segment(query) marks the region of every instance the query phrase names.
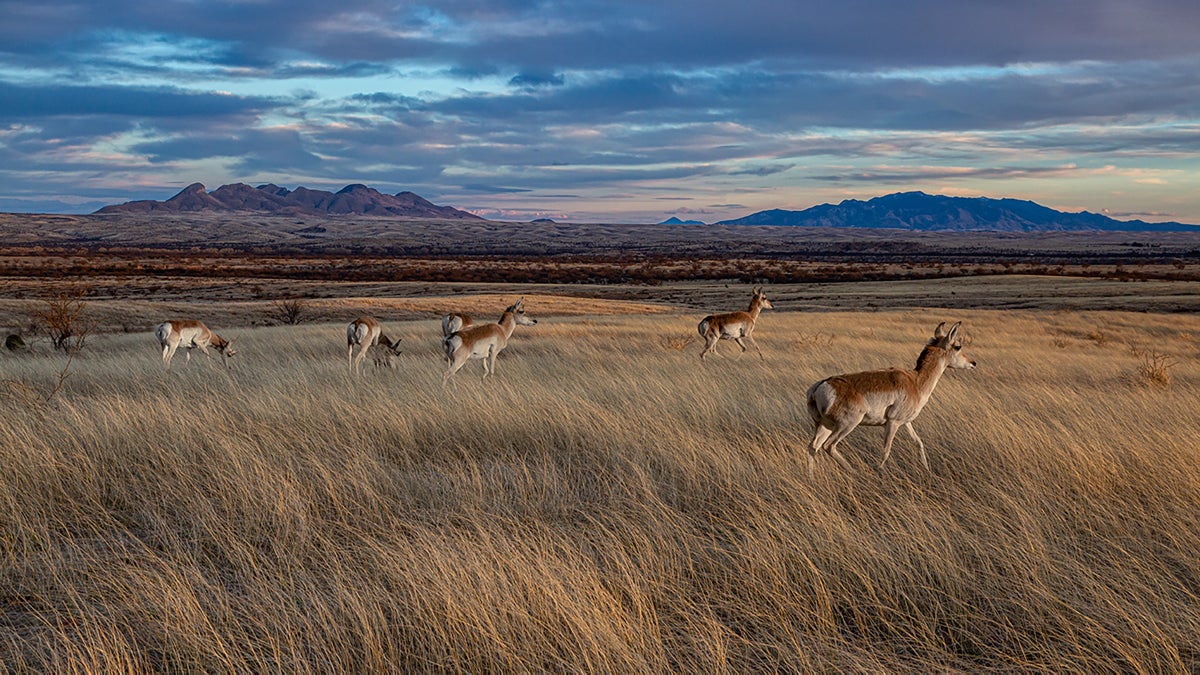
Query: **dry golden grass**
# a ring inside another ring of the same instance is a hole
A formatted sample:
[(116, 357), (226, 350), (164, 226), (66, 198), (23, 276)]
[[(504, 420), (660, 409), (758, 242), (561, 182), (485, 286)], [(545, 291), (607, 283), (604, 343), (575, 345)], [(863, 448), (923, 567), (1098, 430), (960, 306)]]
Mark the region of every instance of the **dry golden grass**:
[[(699, 343), (676, 349), (701, 316), (601, 316), (547, 320), (519, 331), (498, 361), (498, 378), (481, 385), (479, 364), (471, 364), (443, 391), (435, 321), (392, 324), (406, 347), (396, 370), (374, 370), (358, 380), (347, 376), (341, 323), (230, 330), (241, 354), (231, 372), (197, 363), (163, 372), (150, 334), (100, 336), (89, 342), (64, 390), (48, 405), (19, 393), (52, 385), (61, 361), (43, 354), (0, 357), (0, 373), (18, 394), (0, 399), (0, 656), (8, 668), (60, 672), (195, 671), (741, 671), (745, 670), (1183, 672), (1200, 669), (1200, 533), (1193, 521), (1200, 510), (1199, 321), (1191, 317), (1119, 313), (922, 311), (764, 314), (755, 333), (767, 357), (733, 358), (737, 346), (721, 343), (723, 358), (699, 365)], [(893, 365), (909, 367), (937, 321), (963, 319), (979, 369), (948, 373), (917, 423), (934, 467), (927, 475), (903, 435), (886, 471), (875, 474), (882, 432), (860, 428), (843, 444), (854, 473), (823, 460), (813, 483), (804, 478), (804, 390), (815, 380), (834, 373)], [(1170, 387), (1146, 387), (1133, 377), (1142, 361), (1137, 349), (1172, 360)]]

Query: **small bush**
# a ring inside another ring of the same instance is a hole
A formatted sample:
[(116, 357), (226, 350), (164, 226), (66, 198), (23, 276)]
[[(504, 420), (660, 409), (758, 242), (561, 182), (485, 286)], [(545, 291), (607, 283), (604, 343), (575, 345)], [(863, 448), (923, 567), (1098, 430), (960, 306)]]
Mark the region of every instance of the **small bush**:
[(1166, 355), (1158, 352), (1150, 351), (1141, 353), (1141, 361), (1136, 370), (1137, 375), (1141, 382), (1153, 386), (1166, 389), (1172, 385), (1173, 380), (1170, 370), (1175, 365), (1175, 361)]
[(675, 351), (682, 351), (694, 342), (695, 338), (691, 336), (666, 336), (662, 338), (662, 345), (667, 349)]
[(285, 325), (298, 325), (304, 321), (308, 312), (309, 307), (306, 301), (299, 299), (286, 299), (276, 301), (271, 304), (271, 315), (273, 319)]

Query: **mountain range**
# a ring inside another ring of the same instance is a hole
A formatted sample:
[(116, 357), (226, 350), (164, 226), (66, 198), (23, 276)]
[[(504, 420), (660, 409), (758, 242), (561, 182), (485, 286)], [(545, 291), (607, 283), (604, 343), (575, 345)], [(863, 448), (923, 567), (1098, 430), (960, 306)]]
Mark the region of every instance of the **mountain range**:
[(142, 200), (107, 206), (97, 210), (96, 214), (161, 214), (242, 212), (281, 215), (357, 215), (449, 219), (483, 220), (473, 214), (447, 206), (438, 206), (415, 194), (407, 191), (389, 195), (361, 184), (348, 185), (336, 193), (299, 187), (293, 191), (270, 183), (255, 187), (242, 183), (224, 185), (209, 193), (202, 183), (193, 183), (166, 201)]
[[(715, 224), (849, 228), (888, 228), (915, 231), (988, 231), (1013, 232), (1094, 231), (1177, 231), (1200, 232), (1200, 226), (1171, 222), (1124, 221), (1088, 211), (1063, 212), (1027, 200), (953, 197), (916, 191), (895, 193), (866, 200), (849, 199), (836, 204), (823, 204), (802, 210), (771, 209)], [(389, 195), (361, 184), (348, 185), (335, 193), (301, 187), (291, 190), (271, 183), (253, 187), (243, 183), (224, 185), (210, 192), (200, 183), (193, 183), (166, 201), (144, 200), (102, 207), (96, 214), (151, 214), (252, 213), (272, 215), (344, 215), (473, 220), (484, 220), (474, 214), (447, 206), (438, 206), (409, 191)], [(699, 221), (685, 221), (672, 217), (660, 225), (703, 224)]]
[(1039, 232), (1060, 231), (1181, 231), (1200, 232), (1200, 226), (1171, 222), (1152, 223), (1139, 220), (1124, 221), (1085, 211), (1074, 213), (1058, 211), (1031, 201), (1014, 199), (970, 198), (932, 195), (921, 192), (901, 192), (878, 197), (865, 201), (851, 199), (835, 204), (824, 204), (798, 211), (777, 209), (762, 211), (737, 219), (722, 221), (720, 225), (759, 225), (854, 228), (889, 228), (906, 230)]

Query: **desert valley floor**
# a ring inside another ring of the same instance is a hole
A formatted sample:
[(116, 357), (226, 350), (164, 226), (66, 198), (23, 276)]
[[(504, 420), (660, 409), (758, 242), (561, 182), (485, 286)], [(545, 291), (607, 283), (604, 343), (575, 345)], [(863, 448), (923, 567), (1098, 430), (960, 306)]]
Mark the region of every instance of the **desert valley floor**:
[[(24, 336), (27, 347), (0, 356), (0, 664), (14, 671), (684, 671), (1193, 672), (1200, 667), (1200, 534), (1192, 517), (1200, 508), (1200, 292), (1193, 241), (1178, 238), (1047, 244), (1032, 256), (970, 259), (951, 252), (809, 258), (768, 248), (741, 258), (704, 243), (706, 266), (658, 252), (405, 256), (385, 251), (257, 253), (229, 242), (197, 241), (183, 250), (89, 243), (76, 236), (68, 245), (16, 241), (0, 252), (0, 327)], [(929, 451), (928, 472), (904, 433), (881, 471), (882, 430), (860, 426), (843, 444), (850, 471), (821, 456), (811, 480), (804, 469), (811, 432), (803, 393), (821, 377), (867, 369), (908, 368), (941, 321), (962, 321), (975, 370), (946, 372), (915, 425)], [(520, 296), (537, 325), (517, 328), (488, 382), (475, 361), (443, 387), (439, 315), (457, 309), (490, 321)], [(228, 369), (199, 355), (164, 369), (152, 330), (157, 321), (199, 317), (238, 346)], [(700, 363), (699, 318), (744, 307), (756, 285), (773, 301), (754, 329), (763, 356), (722, 341), (719, 357)], [(70, 357), (51, 348), (36, 322), (40, 308), (64, 293), (85, 303), (87, 343)], [(398, 357), (370, 359), (362, 376), (347, 372), (345, 325), (361, 314), (375, 315), (404, 349)], [(296, 326), (281, 312), (286, 301), (300, 301)], [(487, 270), (485, 282), (462, 278), (463, 268)], [(786, 280), (770, 280), (771, 271), (791, 265)]]

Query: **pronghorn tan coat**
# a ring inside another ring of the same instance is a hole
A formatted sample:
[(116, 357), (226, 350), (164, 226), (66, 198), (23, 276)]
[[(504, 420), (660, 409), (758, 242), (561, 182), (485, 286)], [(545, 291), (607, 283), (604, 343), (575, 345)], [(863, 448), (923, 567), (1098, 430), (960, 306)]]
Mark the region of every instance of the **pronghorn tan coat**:
[(468, 315), (463, 313), (451, 312), (442, 317), (442, 324), (443, 336), (446, 337), (465, 328), (473, 325), (473, 319)]
[(485, 381), (489, 375), (494, 376), (496, 356), (505, 348), (517, 325), (536, 326), (537, 320), (526, 317), (522, 298), (516, 303), (508, 307), (496, 323), (468, 326), (443, 338), (443, 346), (449, 369), (444, 373), (443, 384), (470, 360), (483, 359)]
[(959, 334), (960, 323), (955, 323), (947, 333), (942, 322), (917, 359), (916, 369), (910, 370), (891, 369), (834, 376), (815, 383), (807, 392), (807, 403), (810, 416), (814, 424), (814, 437), (809, 447), (808, 466), (809, 476), (813, 476), (816, 456), (822, 450), (833, 457), (846, 469), (850, 465), (836, 447), (858, 425), (885, 426), (885, 437), (883, 456), (877, 468), (882, 469), (890, 454), (896, 432), (902, 425), (918, 444), (921, 460), (927, 471), (929, 467), (924, 445), (912, 424), (929, 400), (941, 376), (947, 368), (970, 369), (976, 367), (976, 362), (962, 354), (962, 340)]
[(706, 341), (700, 356), (702, 361), (707, 354), (716, 352), (716, 346), (719, 340), (724, 339), (734, 340), (741, 348), (743, 354), (748, 350), (743, 339), (750, 342), (755, 348), (761, 359), (765, 358), (752, 335), (758, 317), (762, 309), (770, 309), (774, 307), (766, 297), (762, 288), (753, 289), (753, 295), (747, 311), (740, 311), (708, 316), (701, 320), (697, 327), (699, 333)]
[(221, 355), (224, 363), (228, 368), (228, 358), (236, 354), (231, 345), (231, 340), (227, 340), (218, 335), (198, 320), (186, 319), (182, 320), (168, 320), (155, 327), (155, 335), (162, 347), (162, 360), (168, 370), (175, 351), (182, 345), (185, 349), (185, 362), (190, 363), (190, 350), (198, 347), (208, 358), (211, 367), (211, 355), (207, 348), (212, 345)]
[[(381, 324), (373, 317), (365, 316), (352, 321), (347, 327), (346, 334), (348, 349), (348, 365), (351, 373), (362, 371), (362, 362), (371, 347), (382, 344), (391, 354), (399, 354), (399, 346), (400, 338), (394, 341), (390, 339), (383, 333)], [(360, 348), (357, 356), (353, 355), (356, 346)]]

